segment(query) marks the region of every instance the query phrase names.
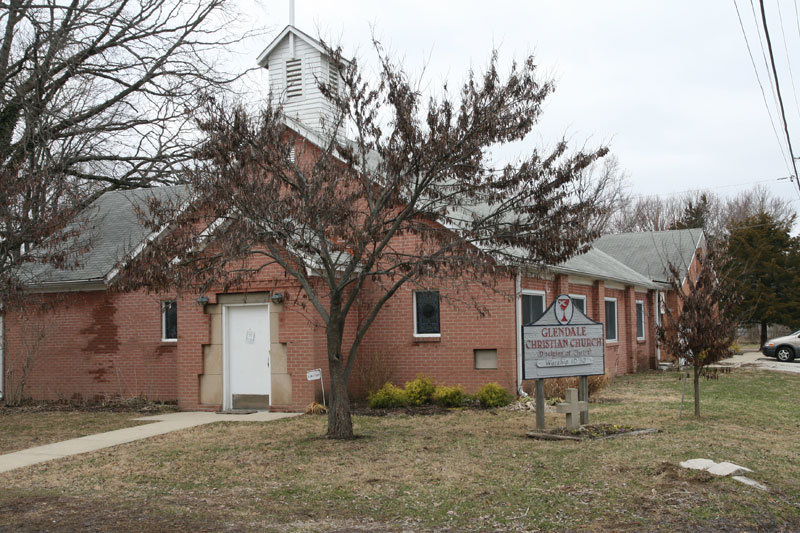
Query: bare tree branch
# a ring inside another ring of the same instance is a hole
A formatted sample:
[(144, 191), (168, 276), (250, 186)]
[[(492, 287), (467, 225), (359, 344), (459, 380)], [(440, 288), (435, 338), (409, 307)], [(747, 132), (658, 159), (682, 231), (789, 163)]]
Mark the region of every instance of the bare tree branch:
[(228, 72), (210, 59), (219, 42), (234, 43), (250, 35), (232, 37), (224, 27), (232, 15), (230, 0), (10, 0), (3, 3), (0, 12), (0, 155), (2, 166), (0, 218), (0, 300), (7, 300), (19, 285), (18, 268), (28, 261), (50, 262), (66, 269), (77, 264), (85, 244), (70, 243), (68, 238), (52, 236), (75, 212), (105, 189), (142, 187), (157, 183), (171, 183), (181, 179), (180, 169), (191, 165), (194, 148), (200, 137), (190, 115), (200, 92), (226, 93), (243, 72)]

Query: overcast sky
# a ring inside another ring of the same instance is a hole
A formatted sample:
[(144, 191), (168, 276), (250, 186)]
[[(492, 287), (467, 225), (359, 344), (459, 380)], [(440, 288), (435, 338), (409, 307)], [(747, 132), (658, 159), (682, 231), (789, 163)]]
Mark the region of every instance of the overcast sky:
[[(793, 184), (777, 179), (789, 175), (789, 158), (780, 151), (786, 145), (769, 82), (749, 0), (737, 0), (781, 143), (774, 132), (740, 28), (733, 0), (695, 1), (502, 1), (404, 1), (296, 0), (296, 26), (310, 34), (341, 43), (346, 51), (368, 65), (374, 57), (370, 48), (371, 31), (414, 74), (427, 64), (425, 78), (433, 89), (447, 79), (451, 86), (462, 80), (468, 68), (485, 66), (492, 48), (499, 48), (502, 63), (534, 53), (543, 75), (556, 80), (556, 91), (547, 102), (543, 119), (528, 143), (548, 146), (564, 135), (576, 146), (607, 143), (630, 177), (631, 195), (671, 194), (703, 187), (721, 194), (733, 194), (761, 181), (775, 193), (793, 197), (800, 207), (800, 195)], [(800, 152), (800, 108), (787, 67), (786, 49), (794, 59), (800, 87), (800, 27), (794, 2), (782, 2), (783, 33), (775, 0), (766, 0), (767, 13), (790, 129)], [(252, 14), (272, 31), (263, 44), (253, 45), (253, 59), (288, 22), (289, 0), (261, 0)]]

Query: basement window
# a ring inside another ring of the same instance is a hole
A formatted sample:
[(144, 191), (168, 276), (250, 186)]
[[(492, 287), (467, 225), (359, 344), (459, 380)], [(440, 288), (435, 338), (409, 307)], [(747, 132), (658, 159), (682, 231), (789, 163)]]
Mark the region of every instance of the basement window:
[(177, 341), (177, 302), (173, 300), (174, 301), (166, 301), (162, 302), (162, 341), (168, 341), (170, 342)]
[(417, 291), (413, 292), (414, 335), (420, 337), (439, 337), (441, 334), (440, 321), (440, 304), (438, 291)]

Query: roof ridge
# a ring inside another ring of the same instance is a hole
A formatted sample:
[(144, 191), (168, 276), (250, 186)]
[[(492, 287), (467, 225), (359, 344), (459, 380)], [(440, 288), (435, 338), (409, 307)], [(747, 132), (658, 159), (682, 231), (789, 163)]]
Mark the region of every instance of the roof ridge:
[(622, 235), (634, 235), (653, 234), (674, 233), (685, 232), (698, 231), (703, 231), (703, 227), (697, 227), (695, 228), (689, 228), (666, 230), (633, 231), (616, 233), (610, 233), (601, 235), (598, 239), (601, 239), (605, 237), (610, 237)]

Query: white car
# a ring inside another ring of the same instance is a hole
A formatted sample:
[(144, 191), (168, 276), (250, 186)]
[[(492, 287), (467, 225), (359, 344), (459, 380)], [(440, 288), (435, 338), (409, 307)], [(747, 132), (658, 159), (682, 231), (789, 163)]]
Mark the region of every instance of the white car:
[(777, 358), (780, 362), (790, 362), (794, 360), (800, 348), (800, 330), (789, 335), (769, 340), (762, 346), (761, 351), (764, 355)]

